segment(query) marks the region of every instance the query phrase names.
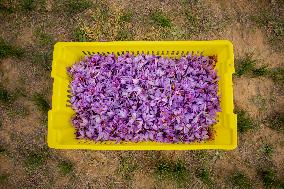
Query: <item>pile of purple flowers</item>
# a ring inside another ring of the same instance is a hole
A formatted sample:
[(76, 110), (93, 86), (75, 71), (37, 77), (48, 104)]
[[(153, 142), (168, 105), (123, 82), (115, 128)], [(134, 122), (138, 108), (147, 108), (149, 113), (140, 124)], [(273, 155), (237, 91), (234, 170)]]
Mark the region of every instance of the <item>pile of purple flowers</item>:
[(76, 130), (76, 139), (90, 139), (96, 141), (130, 141), (134, 142), (143, 141), (149, 141), (164, 142), (168, 143), (200, 141), (210, 138), (210, 126), (216, 123), (216, 114), (220, 109), (219, 99), (217, 95), (218, 87), (218, 79), (214, 68), (216, 63), (214, 59), (200, 55), (194, 55), (190, 54), (179, 59), (171, 59), (153, 55), (136, 55), (126, 54), (116, 57), (114, 54), (106, 55), (95, 54), (76, 64), (67, 69), (72, 78), (70, 86), (72, 95), (70, 101), (72, 107), (76, 113), (72, 119), (72, 123)]

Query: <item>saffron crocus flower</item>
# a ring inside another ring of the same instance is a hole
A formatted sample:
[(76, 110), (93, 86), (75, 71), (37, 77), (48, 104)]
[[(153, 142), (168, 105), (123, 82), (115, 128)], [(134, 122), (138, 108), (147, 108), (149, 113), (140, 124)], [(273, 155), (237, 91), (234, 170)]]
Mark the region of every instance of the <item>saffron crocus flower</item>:
[(209, 128), (217, 122), (216, 117), (217, 113), (220, 109), (219, 98), (217, 94), (218, 88), (218, 78), (214, 68), (215, 62), (207, 57), (200, 55), (194, 55), (190, 54), (179, 59), (171, 59), (158, 56), (141, 54), (136, 56), (129, 54), (122, 55), (117, 57), (114, 54), (106, 55), (95, 54), (86, 58), (66, 70), (71, 77), (70, 90), (71, 96), (69, 101), (76, 114), (72, 117), (72, 123), (76, 131), (76, 138), (81, 139), (88, 139), (96, 141), (130, 141), (134, 142), (145, 141), (151, 141), (171, 143), (182, 142), (186, 143), (205, 140), (212, 136), (209, 132)]

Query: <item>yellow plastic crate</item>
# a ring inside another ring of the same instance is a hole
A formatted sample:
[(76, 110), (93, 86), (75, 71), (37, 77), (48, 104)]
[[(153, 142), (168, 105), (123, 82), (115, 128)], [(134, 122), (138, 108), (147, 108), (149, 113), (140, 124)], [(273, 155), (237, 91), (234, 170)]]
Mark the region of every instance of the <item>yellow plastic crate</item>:
[[(233, 112), (233, 100), (232, 73), (234, 73), (234, 60), (233, 47), (230, 41), (223, 40), (217, 40), (213, 41), (138, 41), (116, 42), (58, 42), (54, 48), (52, 68), (51, 76), (54, 78), (52, 101), (52, 109), (48, 113), (48, 143), (49, 147), (59, 149), (82, 149), (105, 150), (183, 150), (206, 149), (225, 149), (227, 150), (236, 148), (237, 144), (237, 121), (236, 116)], [(66, 68), (77, 62), (86, 56), (95, 53), (110, 53), (121, 54), (127, 52), (137, 54), (141, 52), (159, 55), (167, 57), (179, 57), (184, 54), (193, 52), (203, 52), (204, 56), (217, 55), (218, 62), (216, 66), (218, 75), (220, 79), (218, 83), (221, 107), (221, 111), (219, 114), (219, 122), (213, 126), (215, 132), (215, 136), (213, 140), (201, 142), (196, 142), (187, 144), (183, 143), (178, 143), (174, 144), (153, 142), (122, 142), (117, 144), (114, 142), (102, 142), (96, 143), (89, 140), (79, 140), (75, 139), (75, 130), (71, 124), (71, 116), (75, 113), (70, 107), (66, 106), (68, 99), (68, 85), (71, 80), (67, 74)]]

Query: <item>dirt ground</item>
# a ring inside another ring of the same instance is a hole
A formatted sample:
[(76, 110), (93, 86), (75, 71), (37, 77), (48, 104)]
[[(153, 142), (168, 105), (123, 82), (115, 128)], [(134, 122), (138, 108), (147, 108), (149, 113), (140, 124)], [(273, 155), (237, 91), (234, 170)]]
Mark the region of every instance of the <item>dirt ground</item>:
[[(52, 80), (50, 76), (53, 46), (57, 41), (101, 41), (124, 40), (201, 40), (224, 39), (231, 40), (234, 46), (235, 68), (241, 67), (241, 61), (247, 54), (251, 54), (257, 68), (265, 65), (267, 70), (284, 70), (284, 0), (254, 0), (250, 1), (240, 0), (196, 0), (192, 1), (182, 0), (175, 1), (167, 0), (115, 0), (111, 1), (85, 0), (22, 0), (18, 1), (8, 0), (0, 0), (0, 140), (0, 188), (6, 189), (21, 188), (146, 188), (203, 188), (284, 188), (284, 134), (283, 130), (284, 98), (283, 71), (276, 82), (272, 74), (254, 75), (247, 73), (240, 76), (234, 75), (234, 101), (236, 110), (243, 110), (253, 126), (248, 131), (238, 133), (238, 149), (230, 151), (213, 150), (201, 151), (111, 151), (65, 150), (48, 149), (46, 141), (47, 133), (47, 110), (51, 108)], [(159, 161), (165, 159), (171, 162), (182, 162), (181, 169), (159, 173)], [(282, 120), (275, 130), (275, 119), (273, 115), (282, 116)], [(199, 174), (200, 169), (205, 170), (206, 174)], [(165, 173), (170, 175), (160, 178)]]

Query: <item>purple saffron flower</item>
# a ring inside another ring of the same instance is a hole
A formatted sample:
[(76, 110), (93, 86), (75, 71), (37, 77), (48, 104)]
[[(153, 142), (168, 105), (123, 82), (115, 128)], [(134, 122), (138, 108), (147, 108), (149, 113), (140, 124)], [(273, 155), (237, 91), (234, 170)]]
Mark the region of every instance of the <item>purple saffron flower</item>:
[(70, 90), (71, 96), (69, 102), (76, 113), (72, 119), (72, 123), (76, 131), (76, 139), (88, 139), (96, 141), (130, 141), (134, 142), (145, 141), (151, 141), (171, 143), (181, 142), (188, 143), (196, 140), (200, 141), (208, 139), (211, 135), (209, 132), (209, 127), (216, 123), (217, 112), (221, 111), (218, 93), (218, 78), (214, 66), (214, 61), (202, 55), (188, 55), (179, 59), (172, 59), (160, 57), (153, 55), (146, 55), (142, 54), (135, 56), (128, 53), (117, 57), (113, 54), (107, 55), (102, 55), (96, 54), (86, 58), (66, 70), (72, 78), (70, 85)]

